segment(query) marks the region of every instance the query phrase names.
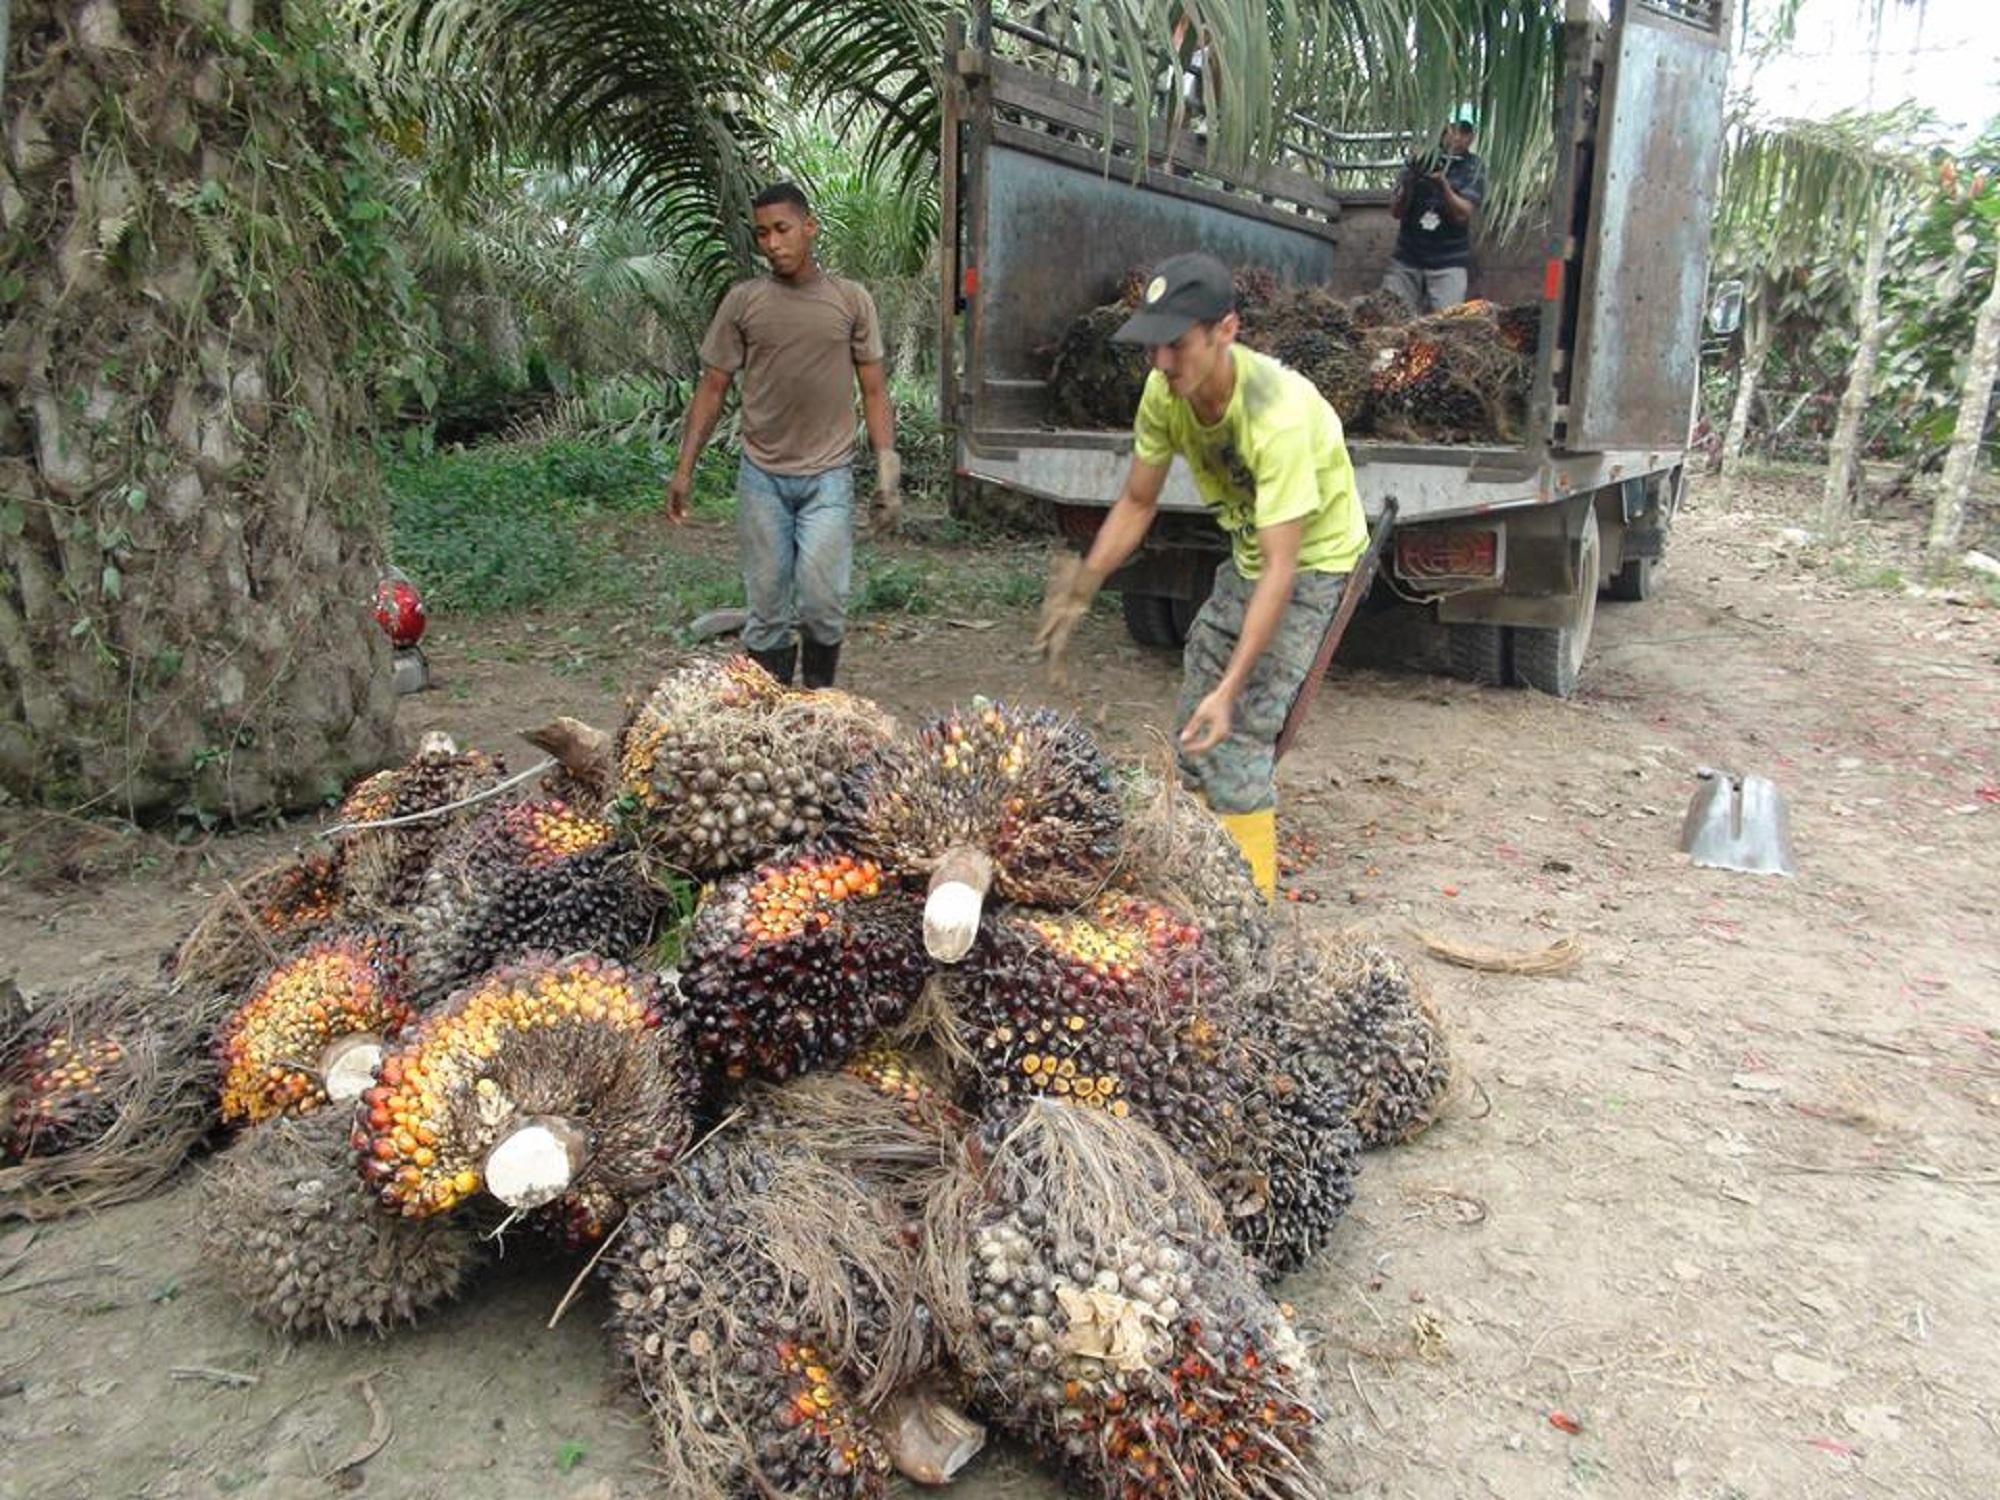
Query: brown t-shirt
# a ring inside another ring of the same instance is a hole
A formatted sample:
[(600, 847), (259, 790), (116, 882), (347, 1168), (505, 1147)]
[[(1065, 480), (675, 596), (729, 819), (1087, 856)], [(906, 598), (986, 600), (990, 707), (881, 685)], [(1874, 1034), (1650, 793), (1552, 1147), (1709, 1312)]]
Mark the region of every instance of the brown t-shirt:
[(873, 299), (863, 286), (823, 271), (810, 282), (797, 287), (767, 275), (738, 283), (724, 296), (699, 350), (703, 365), (733, 373), (742, 372), (741, 423), (744, 451), (757, 468), (783, 475), (813, 475), (850, 463), (854, 453), (856, 366), (883, 360), (883, 346)]

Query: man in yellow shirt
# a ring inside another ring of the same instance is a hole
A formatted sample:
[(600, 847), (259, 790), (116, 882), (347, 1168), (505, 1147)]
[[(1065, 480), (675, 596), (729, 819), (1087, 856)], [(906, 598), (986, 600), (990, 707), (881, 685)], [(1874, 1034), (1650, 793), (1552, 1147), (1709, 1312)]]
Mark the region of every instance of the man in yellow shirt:
[(1183, 779), (1204, 797), (1236, 840), (1267, 899), (1274, 893), (1276, 874), (1274, 748), (1287, 713), (1316, 656), (1348, 575), (1368, 544), (1367, 528), (1339, 418), (1311, 382), (1272, 359), (1235, 343), (1238, 324), (1231, 271), (1212, 257), (1199, 253), (1176, 256), (1159, 265), (1139, 310), (1113, 337), (1149, 346), (1152, 366), (1135, 420), (1134, 458), (1124, 485), (1084, 560), (1063, 559), (1046, 597), (1036, 643), (1058, 673), (1071, 635), (1103, 581), (1138, 549), (1150, 528), (1171, 462), (1177, 454), (1189, 463), (1198, 491), (1231, 541), (1231, 555), (1218, 566), (1213, 591), (1192, 626), (1184, 656), (1184, 681), (1177, 709), (1179, 762)]

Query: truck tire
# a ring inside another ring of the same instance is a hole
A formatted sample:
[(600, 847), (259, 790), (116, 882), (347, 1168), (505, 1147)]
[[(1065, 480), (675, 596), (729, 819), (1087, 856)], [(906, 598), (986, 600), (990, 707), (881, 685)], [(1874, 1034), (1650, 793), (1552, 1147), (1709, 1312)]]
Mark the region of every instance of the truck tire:
[(1512, 669), (1516, 682), (1564, 700), (1573, 697), (1580, 679), (1593, 628), (1597, 600), (1600, 559), (1600, 537), (1595, 511), (1586, 511), (1581, 542), (1571, 623), (1557, 629), (1517, 627), (1513, 630)]
[(1185, 629), (1177, 627), (1174, 605), (1177, 601), (1166, 595), (1143, 593), (1127, 590), (1121, 594), (1122, 611), (1127, 628), (1134, 641), (1143, 646), (1169, 649), (1181, 647), (1185, 642)]
[(1484, 623), (1458, 623), (1447, 625), (1447, 652), (1452, 676), (1483, 686), (1494, 687), (1505, 685), (1508, 680), (1509, 631), (1506, 626)]
[(1651, 557), (1628, 558), (1606, 584), (1603, 592), (1605, 597), (1620, 602), (1637, 602), (1651, 599), (1657, 593), (1656, 571), (1659, 560)]

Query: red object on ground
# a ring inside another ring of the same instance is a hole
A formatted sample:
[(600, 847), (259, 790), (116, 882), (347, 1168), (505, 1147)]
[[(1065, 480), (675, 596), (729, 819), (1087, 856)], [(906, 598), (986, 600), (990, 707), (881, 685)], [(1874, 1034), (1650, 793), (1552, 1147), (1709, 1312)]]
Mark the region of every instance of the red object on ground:
[(1581, 1422), (1564, 1412), (1557, 1410), (1549, 1413), (1548, 1420), (1552, 1426), (1570, 1435), (1578, 1435), (1582, 1432)]
[(397, 574), (382, 579), (377, 588), (374, 611), (377, 620), (396, 648), (416, 646), (424, 634), (427, 623), (425, 608), (415, 585), (406, 578)]

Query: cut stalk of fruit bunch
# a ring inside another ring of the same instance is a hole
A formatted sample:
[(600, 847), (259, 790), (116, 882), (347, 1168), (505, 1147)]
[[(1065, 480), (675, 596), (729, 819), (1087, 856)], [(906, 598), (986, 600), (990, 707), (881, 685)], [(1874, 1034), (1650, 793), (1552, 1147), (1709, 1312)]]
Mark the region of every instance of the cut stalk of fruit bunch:
[(1120, 812), (1107, 769), (1091, 737), (1077, 723), (1046, 710), (1017, 710), (996, 704), (978, 703), (928, 724), (915, 738), (890, 744), (854, 770), (837, 830), (839, 841), (897, 873), (929, 881), (925, 927), (926, 949), (940, 962), (958, 962), (969, 950), (990, 893), (1015, 901), (1066, 904), (1086, 899), (1102, 887), (1116, 857)]

